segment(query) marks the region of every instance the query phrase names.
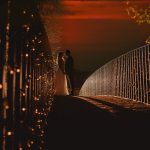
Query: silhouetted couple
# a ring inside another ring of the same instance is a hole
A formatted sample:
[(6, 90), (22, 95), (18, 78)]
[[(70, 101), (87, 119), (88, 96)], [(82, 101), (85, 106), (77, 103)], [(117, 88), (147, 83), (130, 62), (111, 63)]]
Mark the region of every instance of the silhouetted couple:
[(66, 50), (66, 53), (60, 52), (58, 56), (58, 69), (56, 73), (55, 84), (55, 91), (56, 89), (55, 95), (74, 95), (74, 76), (73, 78), (74, 74), (74, 62), (72, 56), (71, 57), (71, 52), (68, 50)]

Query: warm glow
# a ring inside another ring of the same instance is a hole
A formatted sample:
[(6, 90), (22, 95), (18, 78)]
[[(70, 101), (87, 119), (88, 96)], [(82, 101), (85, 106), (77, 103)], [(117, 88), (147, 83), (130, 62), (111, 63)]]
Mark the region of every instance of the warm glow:
[(9, 130), (7, 133), (8, 136), (11, 136), (12, 134), (11, 130), (10, 132)]
[[(125, 11), (125, 6), (124, 2), (112, 1), (97, 1), (97, 2), (93, 3), (92, 1), (65, 1), (60, 5), (62, 5), (62, 9), (61, 12), (63, 13), (58, 14), (57, 17), (67, 19), (118, 19), (127, 19), (128, 17)], [(51, 11), (51, 6), (46, 4), (44, 5), (43, 6), (43, 10), (49, 12), (50, 9)], [(43, 16), (47, 17), (46, 16), (48, 17), (50, 14), (46, 13), (48, 14)], [(97, 6), (95, 8), (95, 3), (96, 3)], [(87, 9), (84, 9), (85, 8)]]
[(26, 94), (24, 93), (22, 93), (22, 96), (26, 96)]
[(25, 112), (26, 110), (26, 108), (22, 108), (22, 111)]
[(20, 69), (17, 69), (16, 72), (19, 73), (20, 71)]
[(26, 53), (25, 56), (28, 57), (30, 55)]
[(10, 74), (13, 75), (14, 73), (14, 71), (12, 70), (10, 70)]
[[(72, 51), (75, 59), (75, 64), (77, 69), (84, 70), (91, 70), (95, 69), (109, 60), (120, 55), (130, 49), (138, 47), (140, 42), (142, 44), (149, 43), (149, 39), (147, 39), (150, 30), (149, 26), (146, 26), (143, 24), (140, 26), (133, 21), (127, 12), (127, 7), (126, 0), (122, 1), (116, 0), (106, 0), (94, 1), (61, 1), (60, 6), (54, 9), (48, 2), (43, 4), (41, 11), (41, 15), (43, 19), (48, 35), (49, 40), (53, 51), (59, 51), (64, 50), (68, 48)], [(144, 1), (140, 0), (140, 4)], [(92, 65), (90, 62), (92, 58)], [(101, 55), (104, 56), (100, 59)], [(136, 0), (133, 2), (137, 3)]]

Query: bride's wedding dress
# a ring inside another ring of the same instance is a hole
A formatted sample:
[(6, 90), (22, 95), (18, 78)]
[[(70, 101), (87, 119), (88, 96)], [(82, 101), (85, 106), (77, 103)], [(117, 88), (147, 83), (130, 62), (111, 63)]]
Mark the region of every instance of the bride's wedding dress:
[(55, 84), (55, 95), (59, 96), (63, 95), (61, 96), (69, 95), (67, 84), (67, 78), (64, 72), (64, 60), (61, 58), (57, 58), (59, 59), (58, 62), (58, 69), (56, 73)]

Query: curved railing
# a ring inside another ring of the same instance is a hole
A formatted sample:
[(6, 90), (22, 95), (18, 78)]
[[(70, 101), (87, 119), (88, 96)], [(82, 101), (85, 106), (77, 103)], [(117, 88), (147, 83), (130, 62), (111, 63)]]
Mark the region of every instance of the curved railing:
[(86, 81), (83, 85), (80, 91), (80, 96), (88, 96), (103, 95), (116, 96), (130, 99), (142, 102), (148, 104), (150, 103), (150, 45), (146, 45), (131, 51), (109, 62), (93, 73)]

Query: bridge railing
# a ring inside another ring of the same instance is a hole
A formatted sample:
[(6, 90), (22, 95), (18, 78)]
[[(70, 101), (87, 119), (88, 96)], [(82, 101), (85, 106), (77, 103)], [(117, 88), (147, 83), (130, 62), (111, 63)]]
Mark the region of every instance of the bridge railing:
[(34, 0), (1, 0), (0, 3), (0, 150), (11, 150), (16, 149), (20, 150), (35, 149), (44, 149), (44, 138), (45, 129), (47, 122), (47, 117), (52, 105), (53, 95), (53, 62), (47, 36), (43, 25), (40, 18), (38, 11), (34, 2)]
[(147, 45), (140, 47), (129, 52), (109, 62), (93, 73), (85, 82), (82, 87), (80, 91), (80, 96), (87, 96), (104, 95), (121, 97), (142, 102), (148, 104), (150, 104), (150, 45)]

